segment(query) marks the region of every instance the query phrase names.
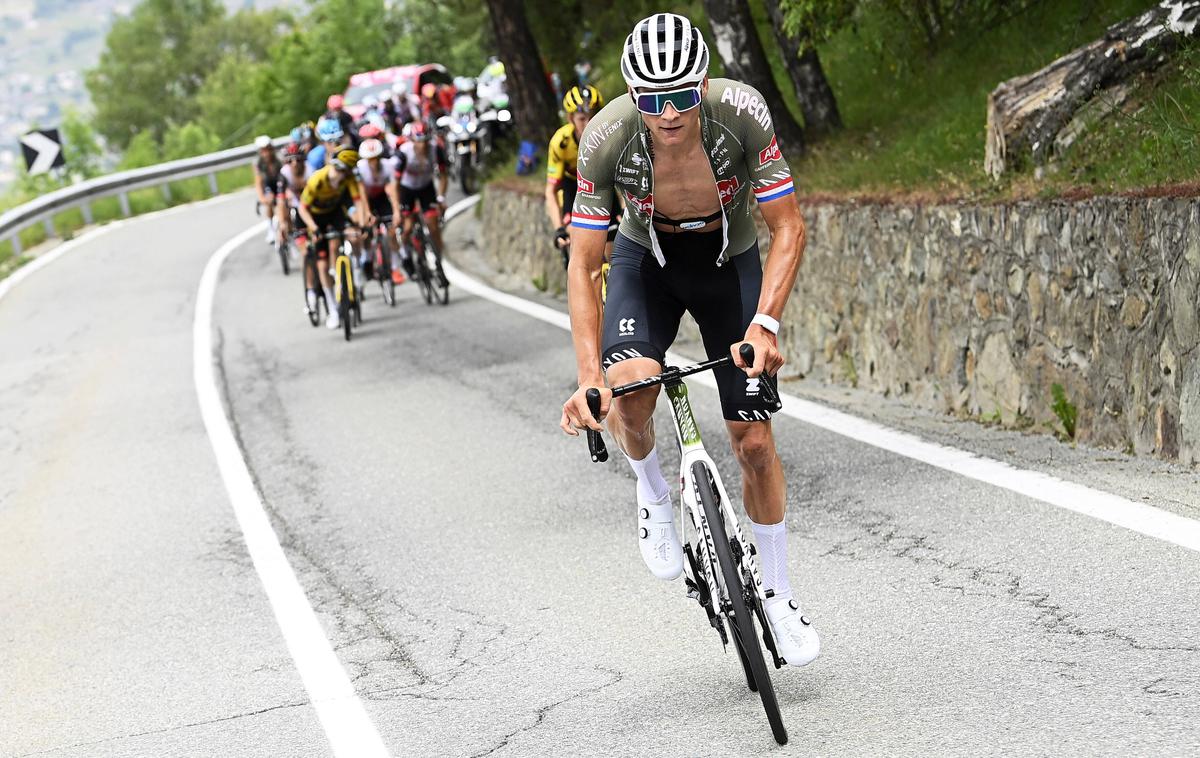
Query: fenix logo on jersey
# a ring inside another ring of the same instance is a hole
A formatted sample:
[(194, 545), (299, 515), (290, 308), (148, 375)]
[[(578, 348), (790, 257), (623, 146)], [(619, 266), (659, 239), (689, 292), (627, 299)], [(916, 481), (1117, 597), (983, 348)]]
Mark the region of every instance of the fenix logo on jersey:
[(577, 188), (579, 192), (594, 194), (594, 185), (592, 181), (588, 180), (581, 175), (577, 175)]
[(720, 101), (735, 107), (737, 116), (745, 109), (757, 123), (765, 130), (769, 130), (771, 126), (771, 120), (768, 107), (765, 102), (761, 101), (758, 96), (740, 87), (734, 87), (730, 86), (725, 89), (721, 96)]
[(759, 155), (760, 167), (768, 163), (780, 159), (782, 156), (781, 151), (778, 146), (776, 138), (772, 137), (770, 144), (764, 150), (760, 151)]

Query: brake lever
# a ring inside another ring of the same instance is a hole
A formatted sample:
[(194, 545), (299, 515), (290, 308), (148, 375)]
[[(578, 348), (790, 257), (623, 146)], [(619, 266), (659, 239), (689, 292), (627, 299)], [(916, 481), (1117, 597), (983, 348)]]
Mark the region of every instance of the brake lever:
[[(759, 384), (759, 388), (770, 407), (771, 412), (778, 412), (783, 407), (777, 391), (771, 380), (775, 377), (766, 374), (765, 370), (762, 376), (763, 380)], [(745, 364), (749, 366), (754, 364), (755, 353), (753, 346), (749, 343), (743, 343), (739, 348), (739, 354)]]
[[(608, 453), (601, 433), (586, 427), (589, 450), (593, 462), (602, 463), (608, 461)], [(589, 388), (585, 394), (589, 409), (597, 422), (601, 421), (601, 396), (599, 390), (595, 388)]]

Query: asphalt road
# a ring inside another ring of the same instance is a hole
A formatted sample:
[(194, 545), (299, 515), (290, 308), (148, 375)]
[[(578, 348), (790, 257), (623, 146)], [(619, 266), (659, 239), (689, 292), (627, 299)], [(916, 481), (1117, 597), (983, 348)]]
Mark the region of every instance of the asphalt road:
[[(792, 744), (776, 747), (732, 651), (726, 654), (680, 583), (659, 583), (642, 567), (636, 547), (632, 477), (623, 463), (589, 464), (584, 444), (557, 431), (558, 405), (572, 387), (573, 362), (566, 332), (454, 289), (449, 307), (427, 307), (406, 284), (393, 310), (371, 295), (354, 342), (306, 323), (297, 276), (284, 280), (268, 247), (253, 238), (226, 261), (214, 303), (219, 372), (235, 432), (288, 559), (383, 740), (395, 756), (663, 755), (1194, 754), (1200, 751), (1200, 554), (887, 453), (784, 417), (775, 422), (790, 485), (791, 574), (824, 639), (822, 657), (810, 667), (773, 676)], [(0, 756), (319, 756), (331, 753), (242, 541), (197, 408), (191, 359), (195, 286), (212, 251), (255, 220), (245, 194), (167, 215), (128, 222), (34, 274), (0, 303)], [(698, 421), (733, 491), (739, 487), (712, 390), (695, 387)], [(1128, 472), (1119, 486), (1136, 494), (1139, 473)]]

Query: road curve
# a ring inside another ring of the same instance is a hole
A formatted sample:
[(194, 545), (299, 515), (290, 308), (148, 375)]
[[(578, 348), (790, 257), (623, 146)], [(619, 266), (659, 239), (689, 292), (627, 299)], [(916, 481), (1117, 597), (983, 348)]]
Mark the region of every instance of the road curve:
[[(235, 431), (283, 549), (388, 749), (398, 755), (703, 755), (814, 751), (820, 754), (1142, 753), (1183, 754), (1200, 750), (1193, 719), (1200, 702), (1200, 555), (783, 418), (776, 423), (790, 486), (791, 573), (823, 636), (823, 656), (809, 668), (777, 672), (774, 679), (793, 743), (777, 749), (732, 653), (725, 653), (680, 585), (652, 580), (636, 555), (631, 476), (624, 464), (591, 465), (583, 444), (558, 433), (556, 407), (573, 385), (570, 343), (564, 331), (454, 290), (449, 307), (427, 307), (406, 284), (394, 310), (368, 300), (363, 327), (351, 344), (303, 320), (298, 278), (284, 279), (263, 242), (251, 239), (225, 262), (213, 312), (218, 371)], [(191, 383), (190, 330), (196, 282), (209, 254), (254, 220), (247, 195), (132, 222), (47, 266), (0, 300), (0, 452), (6, 457), (0, 496), (0, 661), (14, 686), (0, 689), (2, 755), (325, 755), (329, 749), (248, 559), (201, 424)], [(714, 392), (695, 388), (698, 421), (734, 490), (736, 467), (722, 442)]]

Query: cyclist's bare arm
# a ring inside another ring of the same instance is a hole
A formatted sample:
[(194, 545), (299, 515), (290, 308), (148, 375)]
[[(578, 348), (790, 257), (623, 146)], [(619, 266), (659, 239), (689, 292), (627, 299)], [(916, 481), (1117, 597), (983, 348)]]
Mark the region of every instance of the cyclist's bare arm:
[(558, 192), (560, 184), (559, 180), (549, 179), (546, 184), (544, 195), (546, 211), (552, 227), (557, 228), (563, 225), (563, 211), (560, 205), (558, 197)]
[[(762, 285), (756, 311), (780, 321), (789, 296), (794, 286), (803, 257), (806, 241), (806, 228), (796, 197), (792, 194), (760, 205), (760, 210), (772, 236), (764, 268)], [(730, 348), (736, 365), (747, 369), (748, 376), (758, 376), (765, 369), (768, 374), (775, 374), (784, 363), (784, 359), (778, 348), (776, 336), (761, 326), (753, 323), (746, 331), (745, 339), (755, 347), (755, 365), (751, 367), (744, 366), (735, 345)]]
[(401, 219), (401, 211), (399, 197), (398, 183), (394, 178), (385, 185), (385, 192), (388, 198), (392, 208), (393, 218), (393, 224), (397, 221)]
[(263, 177), (256, 166), (254, 170), (255, 187), (257, 196), (259, 201), (262, 205), (268, 205), (264, 190), (264, 182)]
[(600, 352), (602, 307), (600, 295), (602, 267), (607, 230), (592, 230), (576, 227), (571, 230), (572, 238), (572, 253), (567, 272), (568, 284), (568, 297), (572, 336), (576, 355), (579, 388), (564, 405), (560, 426), (568, 435), (577, 436), (577, 429), (587, 427), (599, 431), (601, 427), (592, 416), (587, 406), (585, 392), (588, 387), (601, 388), (601, 416), (607, 413), (612, 394), (606, 388), (601, 365)]
[(315, 221), (308, 208), (303, 202), (298, 205), (298, 211), (301, 218), (310, 232), (315, 233), (317, 229)]

